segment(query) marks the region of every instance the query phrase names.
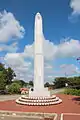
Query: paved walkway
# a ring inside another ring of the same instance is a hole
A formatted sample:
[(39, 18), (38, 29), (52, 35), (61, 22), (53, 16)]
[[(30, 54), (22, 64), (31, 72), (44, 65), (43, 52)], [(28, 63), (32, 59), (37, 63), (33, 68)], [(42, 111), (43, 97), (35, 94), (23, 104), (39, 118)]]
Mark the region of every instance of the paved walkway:
[[(15, 98), (16, 100), (19, 96), (20, 98), (20, 95), (0, 95), (0, 111), (5, 110), (3, 111), (7, 111), (8, 109), (8, 111), (21, 112), (28, 112), (32, 113), (31, 112), (48, 113), (56, 113), (57, 117), (58, 118), (54, 120), (80, 120), (80, 98), (79, 96), (75, 96), (62, 94), (55, 94), (60, 97), (63, 101), (61, 104), (48, 106), (30, 106), (20, 105), (15, 103)], [(1, 116), (0, 114), (0, 120), (3, 120), (1, 119), (6, 120), (43, 120), (39, 118), (31, 118), (15, 116), (14, 117), (10, 116)], [(58, 90), (60, 89), (52, 91), (52, 93), (57, 93), (61, 91), (63, 91), (63, 89)], [(47, 120), (51, 120), (49, 119), (44, 119)]]
[(22, 95), (0, 95), (0, 101), (13, 100), (14, 100), (21, 96)]
[(8, 116), (2, 116), (1, 115), (0, 120), (43, 120), (38, 118), (33, 118), (21, 117), (22, 116), (18, 117)]
[[(57, 116), (60, 118), (57, 120), (68, 120), (66, 119), (71, 120), (80, 120), (80, 114), (79, 116), (80, 112), (80, 101), (78, 101), (79, 96), (66, 95), (62, 94), (57, 94), (57, 96), (59, 96), (63, 101), (61, 104), (48, 106), (30, 106), (20, 105), (15, 103), (15, 100), (0, 101), (0, 110), (11, 111), (18, 112), (16, 111), (25, 112), (40, 112), (45, 113), (43, 112), (48, 113), (57, 113)], [(62, 118), (59, 117), (63, 114)], [(14, 98), (18, 97), (19, 96), (15, 96)], [(6, 120), (8, 119), (8, 120), (10, 119), (8, 117)], [(11, 119), (10, 120), (14, 120), (15, 119)], [(12, 96), (11, 100), (13, 98)], [(67, 115), (64, 114), (67, 113)], [(21, 119), (24, 120), (26, 119)]]
[(80, 114), (72, 113), (62, 113), (60, 119), (61, 120), (80, 120)]
[[(12, 100), (16, 99), (22, 95), (0, 95), (0, 101)], [(60, 89), (57, 89), (51, 90), (51, 94), (56, 94), (64, 91), (64, 88)]]
[(57, 89), (51, 90), (51, 94), (57, 94), (63, 92), (64, 92), (64, 88), (61, 88)]
[(78, 98), (75, 96), (67, 95), (61, 94), (63, 95), (57, 94), (57, 96), (59, 96), (63, 101), (61, 104), (48, 106), (30, 106), (20, 105), (15, 103), (15, 100), (1, 101), (0, 104), (0, 110), (8, 110), (12, 111), (10, 110), (14, 111), (18, 111), (29, 112), (51, 112), (56, 113), (54, 112), (59, 113), (67, 113), (65, 112), (70, 113), (80, 113), (80, 107), (79, 103), (80, 101), (75, 101), (77, 100), (73, 98)]

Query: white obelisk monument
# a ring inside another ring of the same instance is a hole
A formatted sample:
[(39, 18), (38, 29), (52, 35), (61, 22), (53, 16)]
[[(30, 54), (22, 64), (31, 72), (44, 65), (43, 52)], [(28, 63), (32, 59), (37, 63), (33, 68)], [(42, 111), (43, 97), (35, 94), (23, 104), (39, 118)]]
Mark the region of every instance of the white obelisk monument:
[(34, 32), (34, 41), (35, 39), (34, 44), (34, 90), (33, 91), (29, 91), (29, 96), (40, 96), (45, 97), (46, 96), (50, 96), (50, 93), (47, 88), (44, 88), (44, 61), (43, 46), (43, 41), (44, 43), (43, 36), (43, 32), (42, 19), (42, 15), (41, 17), (40, 13), (37, 13), (35, 17), (35, 21)]
[(50, 97), (50, 91), (48, 91), (48, 88), (44, 88), (44, 53), (43, 48), (44, 38), (43, 31), (42, 20), (42, 16), (39, 14), (41, 13), (37, 13), (35, 17), (35, 21), (34, 32), (34, 86), (33, 91), (31, 88), (29, 91), (29, 96), (23, 95), (17, 99), (16, 98), (16, 103), (26, 105), (52, 105), (61, 103), (62, 101), (63, 100), (59, 99), (60, 98), (55, 96), (57, 95), (51, 95)]

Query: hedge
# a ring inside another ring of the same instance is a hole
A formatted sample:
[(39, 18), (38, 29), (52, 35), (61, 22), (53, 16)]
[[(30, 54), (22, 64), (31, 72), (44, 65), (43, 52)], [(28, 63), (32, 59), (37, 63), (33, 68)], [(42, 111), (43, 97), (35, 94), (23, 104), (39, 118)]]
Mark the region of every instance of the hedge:
[(80, 96), (80, 88), (79, 90), (77, 89), (71, 89), (67, 88), (69, 89), (65, 89), (64, 94), (69, 94), (67, 95), (71, 94), (69, 95), (75, 95)]

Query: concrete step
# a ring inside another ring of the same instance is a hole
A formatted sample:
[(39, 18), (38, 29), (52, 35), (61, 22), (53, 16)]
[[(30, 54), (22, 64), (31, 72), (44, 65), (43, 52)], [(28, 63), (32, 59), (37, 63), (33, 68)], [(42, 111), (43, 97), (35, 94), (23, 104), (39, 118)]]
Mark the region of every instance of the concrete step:
[(51, 99), (49, 100), (54, 99), (56, 98), (56, 95), (54, 95), (50, 97), (27, 97), (26, 95), (22, 95), (21, 98), (25, 99), (34, 100), (39, 100), (37, 99), (42, 100), (47, 99), (45, 100), (49, 99), (47, 100)]
[(32, 103), (36, 103), (41, 102), (41, 103), (50, 102), (58, 101), (59, 99), (59, 97), (57, 97), (54, 99), (50, 99), (38, 100), (34, 100), (28, 99), (24, 99), (21, 97), (20, 96), (19, 101)]
[(60, 99), (56, 100), (58, 101), (48, 102), (40, 102), (36, 103), (32, 102), (33, 103), (29, 102), (31, 103), (27, 102), (21, 101), (18, 99), (17, 98), (16, 103), (24, 105), (30, 105), (34, 106), (32, 105), (37, 106), (35, 105), (40, 106), (53, 105), (61, 103), (63, 101)]

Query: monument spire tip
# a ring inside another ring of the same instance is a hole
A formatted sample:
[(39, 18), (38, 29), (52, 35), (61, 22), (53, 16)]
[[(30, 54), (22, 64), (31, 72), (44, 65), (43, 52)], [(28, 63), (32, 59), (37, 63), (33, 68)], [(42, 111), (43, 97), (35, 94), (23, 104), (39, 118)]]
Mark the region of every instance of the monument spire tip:
[(40, 12), (37, 12), (36, 16), (37, 15), (41, 15)]

